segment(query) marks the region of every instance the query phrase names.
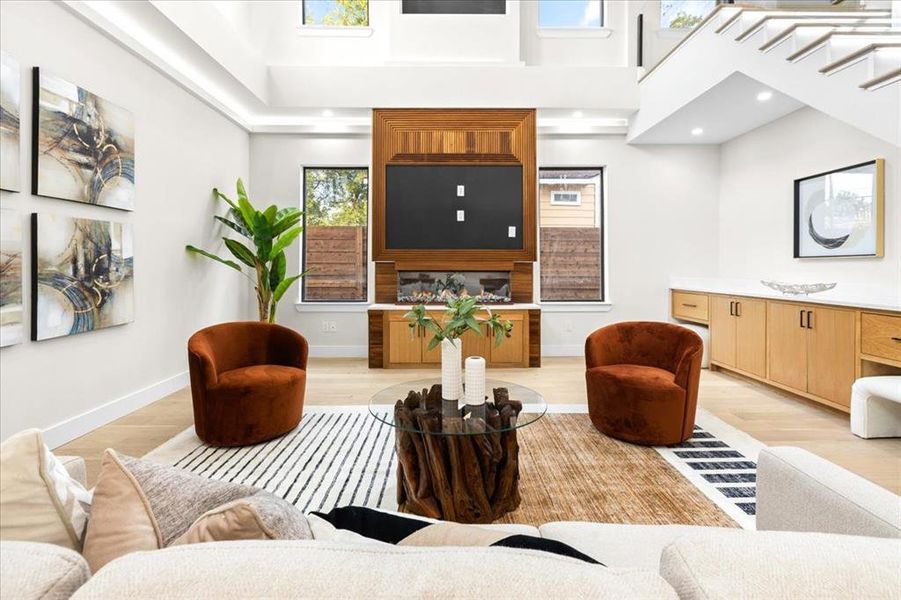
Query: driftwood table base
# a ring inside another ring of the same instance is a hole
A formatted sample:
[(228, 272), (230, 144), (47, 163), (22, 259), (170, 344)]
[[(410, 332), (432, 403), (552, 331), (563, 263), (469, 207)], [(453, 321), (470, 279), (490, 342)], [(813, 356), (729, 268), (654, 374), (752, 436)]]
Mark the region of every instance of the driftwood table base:
[(428, 517), (464, 523), (490, 523), (520, 506), (517, 432), (514, 427), (523, 403), (510, 400), (506, 388), (494, 388), (494, 403), (486, 403), (484, 420), (460, 417), (461, 411), (442, 416), (441, 385), (435, 385), (429, 390), (411, 391), (406, 399), (397, 401), (394, 411), (398, 465), (397, 473), (398, 481), (397, 491), (399, 510)]

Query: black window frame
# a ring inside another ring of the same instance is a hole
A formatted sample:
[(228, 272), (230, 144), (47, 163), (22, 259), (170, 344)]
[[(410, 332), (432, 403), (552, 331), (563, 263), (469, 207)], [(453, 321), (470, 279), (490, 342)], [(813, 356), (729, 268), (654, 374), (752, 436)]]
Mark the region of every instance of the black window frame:
[[(537, 262), (539, 266), (538, 299), (541, 304), (601, 304), (606, 303), (607, 294), (606, 265), (607, 256), (606, 239), (606, 215), (605, 211), (606, 201), (605, 193), (606, 167), (602, 166), (566, 166), (562, 167), (548, 166), (539, 166), (537, 170), (538, 174), (538, 212), (537, 216), (538, 244)], [(584, 171), (587, 170), (600, 170), (600, 184), (598, 190), (599, 227), (600, 231), (599, 245), (602, 258), (599, 262), (600, 276), (600, 298), (589, 300), (582, 299), (564, 300), (543, 300), (541, 277), (541, 251), (542, 247), (541, 228), (541, 198), (540, 191), (542, 171)]]
[(305, 278), (300, 279), (301, 296), (300, 300), (302, 304), (368, 304), (370, 295), (369, 266), (371, 259), (371, 253), (370, 244), (371, 240), (369, 227), (371, 191), (370, 185), (371, 181), (371, 171), (369, 166), (337, 166), (303, 165), (301, 169), (301, 197), (300, 202), (302, 214), (301, 218), (303, 230), (302, 236), (300, 273), (306, 268), (307, 260), (307, 222), (306, 199), (307, 184), (306, 171), (311, 170), (355, 171), (366, 170), (367, 199), (366, 208), (366, 262), (364, 271), (365, 275), (365, 285), (366, 291), (365, 298), (361, 300), (336, 299), (316, 300), (307, 300), (306, 295)]

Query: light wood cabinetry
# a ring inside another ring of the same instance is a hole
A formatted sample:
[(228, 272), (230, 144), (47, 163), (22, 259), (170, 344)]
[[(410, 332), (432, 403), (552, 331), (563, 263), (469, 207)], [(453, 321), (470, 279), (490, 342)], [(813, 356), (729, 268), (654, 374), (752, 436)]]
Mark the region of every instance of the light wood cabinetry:
[(816, 306), (808, 308), (807, 354), (807, 392), (813, 395), (844, 407), (850, 407), (851, 387), (855, 378), (854, 358), (855, 354), (856, 319), (853, 311)]
[(718, 363), (761, 377), (766, 376), (766, 301), (726, 296), (714, 296), (710, 298), (711, 312), (711, 359)]
[(695, 293), (674, 291), (672, 294), (672, 313), (673, 317), (683, 320), (695, 322), (704, 324), (708, 323), (709, 307), (708, 295)]
[[(854, 307), (673, 290), (671, 299), (674, 318), (699, 322), (698, 313), (688, 314), (682, 305), (686, 303), (707, 307), (710, 330), (710, 367), (733, 371), (847, 412), (849, 408), (851, 387), (855, 378), (873, 374), (901, 374), (901, 314), (890, 311), (862, 310)], [(697, 296), (707, 296), (706, 304), (698, 300)]]
[(806, 314), (803, 306), (795, 303), (768, 302), (768, 377), (772, 381), (798, 391), (807, 392), (807, 331), (804, 324)]
[(713, 296), (710, 300), (711, 311), (710, 326), (711, 330), (710, 345), (710, 356), (713, 361), (729, 366), (735, 366), (736, 360), (736, 330), (733, 318), (734, 301), (731, 297), (721, 296)]
[(861, 315), (861, 354), (901, 367), (901, 316), (896, 316), (864, 312)]
[(394, 315), (389, 315), (387, 329), (388, 361), (394, 364), (418, 364), (422, 362), (422, 352), (423, 348), (421, 332), (416, 328), (411, 328), (406, 320)]
[(734, 309), (736, 330), (736, 365), (740, 370), (761, 377), (766, 377), (766, 342), (767, 330), (766, 326), (767, 318), (766, 302), (761, 300), (746, 298), (739, 298), (736, 302)]
[[(428, 347), (433, 335), (419, 327), (410, 328), (408, 320), (404, 316), (406, 310), (385, 311), (383, 328), (387, 333), (385, 343), (387, 347), (383, 354), (385, 358), (383, 367), (399, 367), (419, 365), (439, 365), (441, 360), (440, 345), (430, 350)], [(529, 320), (527, 311), (509, 311), (502, 314), (503, 318), (511, 321), (513, 327), (510, 338), (506, 338), (500, 346), (495, 346), (493, 337), (487, 335), (487, 327), (483, 326), (485, 335), (479, 336), (470, 330), (461, 337), (464, 360), (468, 356), (483, 356), (490, 366), (517, 367), (529, 367)]]

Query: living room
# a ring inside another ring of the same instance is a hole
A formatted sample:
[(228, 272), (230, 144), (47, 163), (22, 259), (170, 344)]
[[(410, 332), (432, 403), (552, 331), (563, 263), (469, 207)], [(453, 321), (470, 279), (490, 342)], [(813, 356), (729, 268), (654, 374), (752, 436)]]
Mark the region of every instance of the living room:
[[(486, 597), (796, 598), (901, 597), (901, 44), (899, 3), (881, 0), (728, 2), (667, 0), (347, 0), (222, 1), (0, 2), (0, 253), (0, 597)], [(503, 568), (503, 576), (470, 577), (488, 561)]]

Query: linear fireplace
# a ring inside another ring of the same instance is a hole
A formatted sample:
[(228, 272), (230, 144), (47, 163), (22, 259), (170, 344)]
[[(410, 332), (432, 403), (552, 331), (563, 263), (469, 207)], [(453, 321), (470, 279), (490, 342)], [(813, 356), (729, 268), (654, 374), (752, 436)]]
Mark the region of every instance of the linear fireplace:
[(448, 300), (463, 297), (475, 297), (480, 303), (496, 304), (511, 303), (510, 272), (466, 271), (462, 272), (444, 271), (397, 271), (397, 302), (407, 304), (444, 302)]

